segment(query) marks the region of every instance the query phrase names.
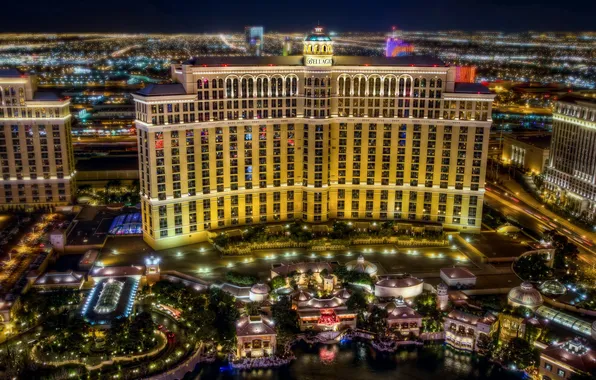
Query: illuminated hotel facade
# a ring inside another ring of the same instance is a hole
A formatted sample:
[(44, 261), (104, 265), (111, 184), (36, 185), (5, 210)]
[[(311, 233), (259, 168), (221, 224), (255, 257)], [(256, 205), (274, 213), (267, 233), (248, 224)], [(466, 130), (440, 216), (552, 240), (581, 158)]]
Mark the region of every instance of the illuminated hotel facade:
[(71, 138), (71, 117), (69, 109), (70, 101), (49, 93), (37, 92), (36, 77), (22, 74), (15, 69), (0, 70), (0, 167), (2, 172), (0, 179), (0, 210), (30, 210), (71, 204), (75, 190), (75, 174), (73, 150)]
[(548, 191), (575, 212), (592, 219), (596, 218), (596, 97), (577, 94), (568, 94), (558, 100), (553, 113), (553, 130), (550, 149), (549, 164), (546, 170), (545, 181), (545, 186)]
[(411, 56), (398, 58), (333, 56), (333, 42), (319, 28), (305, 38), (303, 56), (273, 57), (207, 57), (172, 65), (172, 76), (177, 84), (151, 85), (133, 95), (136, 103), (144, 239), (157, 250), (207, 240), (208, 233), (231, 227), (262, 223), (301, 220), (312, 224), (336, 220), (395, 220), (439, 222), (448, 227), (479, 232), (481, 221), (485, 171), (493, 97), (485, 87), (471, 83), (455, 83), (456, 69), (432, 58)]

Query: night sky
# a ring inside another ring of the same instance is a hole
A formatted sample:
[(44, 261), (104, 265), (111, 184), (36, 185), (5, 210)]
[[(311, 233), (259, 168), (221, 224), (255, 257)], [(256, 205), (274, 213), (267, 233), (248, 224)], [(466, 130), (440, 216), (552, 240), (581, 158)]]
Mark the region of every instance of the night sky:
[(246, 0), (153, 0), (141, 1), (119, 0), (93, 0), (63, 1), (30, 0), (26, 2), (7, 0), (2, 5), (3, 16), (0, 32), (189, 32), (240, 32), (245, 25), (263, 25), (267, 31), (303, 31), (311, 29), (318, 21), (330, 31), (386, 31), (393, 25), (405, 30), (492, 30), (511, 31), (544, 30), (577, 31), (596, 30), (595, 16), (596, 0), (412, 0), (408, 1), (390, 0), (307, 0), (299, 1), (277, 0), (254, 1)]

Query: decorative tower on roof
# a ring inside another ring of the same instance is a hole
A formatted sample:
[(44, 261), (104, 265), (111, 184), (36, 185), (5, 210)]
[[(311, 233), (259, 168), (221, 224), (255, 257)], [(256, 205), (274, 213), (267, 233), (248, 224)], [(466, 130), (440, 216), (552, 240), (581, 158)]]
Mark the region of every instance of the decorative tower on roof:
[(304, 47), (303, 52), (305, 61), (304, 61), (307, 66), (332, 66), (333, 47), (333, 43), (331, 39), (324, 31), (323, 27), (317, 25), (312, 33), (307, 36), (304, 41)]
[(446, 310), (448, 306), (448, 300), (449, 302), (448, 293), (448, 287), (445, 283), (441, 282), (437, 287), (437, 291), (436, 298), (437, 308), (442, 311)]

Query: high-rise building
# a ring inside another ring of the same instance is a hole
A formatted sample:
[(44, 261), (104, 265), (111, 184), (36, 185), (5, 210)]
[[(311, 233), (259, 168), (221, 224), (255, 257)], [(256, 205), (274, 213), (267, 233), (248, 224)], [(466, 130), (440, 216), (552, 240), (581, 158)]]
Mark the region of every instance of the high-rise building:
[(546, 187), (552, 197), (568, 207), (578, 214), (591, 219), (596, 218), (596, 99), (593, 95), (569, 94), (560, 98), (555, 107), (553, 114), (553, 130), (550, 149), (549, 163), (546, 171), (545, 182)]
[(172, 66), (172, 75), (177, 84), (151, 85), (133, 95), (136, 103), (144, 238), (153, 247), (158, 249), (203, 241), (209, 233), (226, 228), (260, 223), (299, 220), (316, 223), (334, 220), (396, 220), (437, 222), (456, 229), (480, 231), (485, 172), (493, 95), (482, 85), (454, 82), (455, 69), (434, 58), (413, 56), (389, 58), (375, 57), (333, 56), (333, 43), (320, 27), (304, 39), (303, 55), (283, 57), (203, 57)]
[(385, 53), (386, 57), (394, 57), (410, 55), (414, 52), (414, 46), (406, 42), (401, 39), (397, 38), (396, 33), (396, 29), (397, 28), (393, 27), (391, 36), (387, 38), (386, 42)]
[(245, 41), (250, 52), (251, 52), (255, 55), (259, 55), (262, 53), (264, 42), (264, 28), (261, 26), (246, 26), (245, 29)]
[(71, 117), (69, 109), (70, 99), (61, 98), (52, 93), (37, 91), (36, 78), (13, 69), (0, 70), (0, 159), (2, 174), (0, 181), (0, 209), (38, 209), (70, 204), (75, 191), (75, 172), (71, 134)]
[(285, 56), (291, 55), (292, 51), (292, 42), (290, 37), (285, 37), (284, 40), (282, 50), (282, 55)]

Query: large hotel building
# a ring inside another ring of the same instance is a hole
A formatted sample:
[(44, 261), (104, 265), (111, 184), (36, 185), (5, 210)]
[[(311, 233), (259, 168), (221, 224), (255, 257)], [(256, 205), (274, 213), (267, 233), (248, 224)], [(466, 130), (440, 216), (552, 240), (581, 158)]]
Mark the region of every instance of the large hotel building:
[(29, 76), (14, 69), (0, 70), (0, 210), (32, 210), (72, 204), (75, 186), (74, 177), (75, 173), (73, 151), (71, 137), (71, 117), (69, 109), (70, 101), (66, 98), (60, 98), (52, 93), (37, 91), (35, 76)]
[(558, 100), (553, 115), (553, 131), (550, 150), (549, 163), (546, 171), (545, 186), (553, 195), (574, 211), (590, 219), (596, 218), (596, 97), (592, 94), (568, 94)]
[(155, 250), (207, 240), (208, 233), (219, 229), (259, 223), (299, 220), (314, 224), (334, 220), (397, 220), (438, 222), (447, 227), (475, 231), (480, 230), (484, 188), (484, 182), (493, 96), (480, 84), (457, 82), (458, 69), (433, 58), (412, 56), (390, 58), (334, 56), (332, 40), (319, 28), (305, 38), (303, 55), (282, 57), (202, 57), (171, 67), (174, 84), (150, 85), (135, 94), (144, 238)]

